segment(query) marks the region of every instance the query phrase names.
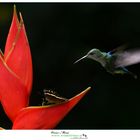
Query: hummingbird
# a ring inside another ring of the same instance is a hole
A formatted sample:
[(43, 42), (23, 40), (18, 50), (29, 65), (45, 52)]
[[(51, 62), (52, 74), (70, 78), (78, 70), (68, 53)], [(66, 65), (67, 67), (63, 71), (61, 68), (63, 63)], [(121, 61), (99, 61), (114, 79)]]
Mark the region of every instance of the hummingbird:
[(136, 49), (131, 50), (127, 51), (123, 51), (124, 47), (120, 46), (122, 47), (119, 47), (111, 51), (107, 52), (103, 52), (96, 48), (91, 49), (86, 55), (74, 62), (74, 64), (75, 64), (82, 60), (87, 58), (90, 59), (91, 59), (100, 63), (102, 67), (104, 67), (106, 71), (114, 75), (115, 74), (128, 74), (132, 76), (133, 76), (133, 78), (137, 79), (137, 75), (131, 72), (126, 68), (124, 67), (127, 66), (132, 65), (138, 63), (140, 63), (140, 50)]

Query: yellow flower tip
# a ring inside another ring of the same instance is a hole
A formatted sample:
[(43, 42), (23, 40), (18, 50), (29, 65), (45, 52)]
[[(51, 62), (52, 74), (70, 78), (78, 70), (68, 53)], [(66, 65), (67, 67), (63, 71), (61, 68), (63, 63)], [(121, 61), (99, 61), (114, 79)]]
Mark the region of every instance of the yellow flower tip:
[(75, 97), (80, 96), (78, 97), (83, 96), (87, 93), (88, 93), (88, 91), (92, 88), (90, 87), (87, 88), (79, 94), (78, 94), (75, 96), (69, 99), (69, 101), (74, 99), (72, 98), (77, 98)]
[(19, 12), (20, 20), (20, 24), (23, 25), (25, 35), (26, 39), (26, 40), (28, 43), (29, 45), (28, 39), (24, 25), (23, 17), (21, 13), (22, 12)]
[(87, 88), (83, 91), (79, 94), (84, 94), (88, 93), (88, 91), (92, 88), (90, 87)]
[(24, 21), (23, 23), (23, 18), (21, 12), (19, 12), (20, 20), (20, 21), (23, 25)]
[(0, 127), (0, 130), (6, 130), (4, 128)]
[(17, 16), (17, 14), (16, 5), (14, 3), (14, 6), (13, 15)]
[(15, 3), (14, 5), (13, 12), (13, 20), (17, 20), (16, 21), (17, 26), (19, 23), (17, 12)]
[(85, 92), (89, 91), (91, 88), (92, 87), (88, 87), (88, 88), (83, 91), (87, 91)]
[(0, 56), (3, 57), (4, 57), (4, 55), (1, 49), (0, 50)]

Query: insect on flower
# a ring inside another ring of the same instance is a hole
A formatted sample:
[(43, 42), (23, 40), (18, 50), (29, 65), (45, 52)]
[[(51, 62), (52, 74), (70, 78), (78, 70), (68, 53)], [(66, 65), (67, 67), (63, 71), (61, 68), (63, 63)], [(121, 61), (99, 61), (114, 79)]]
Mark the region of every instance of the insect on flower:
[(63, 97), (60, 97), (57, 92), (52, 90), (47, 90), (45, 89), (43, 90), (44, 94), (42, 105), (42, 106), (52, 104), (58, 104), (64, 102), (69, 100)]

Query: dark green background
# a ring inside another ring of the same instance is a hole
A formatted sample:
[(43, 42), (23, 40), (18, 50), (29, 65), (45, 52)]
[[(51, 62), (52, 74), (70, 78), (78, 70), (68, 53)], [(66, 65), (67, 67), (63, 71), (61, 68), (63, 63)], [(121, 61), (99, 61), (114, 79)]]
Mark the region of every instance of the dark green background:
[[(121, 45), (126, 44), (131, 48), (140, 47), (140, 3), (127, 3), (16, 3), (17, 9), (18, 11), (22, 12), (29, 41), (33, 60), (34, 74), (33, 89), (30, 100), (30, 105), (39, 105), (41, 102), (41, 96), (43, 88), (52, 89), (58, 92), (62, 96), (69, 98), (72, 97), (89, 86), (93, 88), (63, 120), (57, 127), (57, 129), (140, 129), (140, 64), (129, 66), (128, 69), (138, 75), (138, 79), (136, 80), (128, 76), (113, 76), (108, 73), (97, 63), (90, 60), (84, 60), (73, 66), (73, 62), (83, 56), (92, 48), (98, 48), (104, 51), (109, 51)], [(5, 43), (12, 17), (14, 3), (1, 4), (0, 5), (0, 46), (3, 50)], [(4, 113), (1, 106), (0, 111), (0, 126), (7, 128), (11, 128), (11, 123)]]

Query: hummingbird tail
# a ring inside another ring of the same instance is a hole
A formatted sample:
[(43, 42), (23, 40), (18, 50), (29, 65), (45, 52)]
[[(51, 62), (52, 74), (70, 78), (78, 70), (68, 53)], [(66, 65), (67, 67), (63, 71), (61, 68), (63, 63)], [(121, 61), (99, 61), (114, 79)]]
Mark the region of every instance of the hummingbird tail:
[(131, 74), (133, 78), (136, 79), (137, 79), (137, 75), (133, 73), (130, 72), (130, 76)]
[(125, 68), (123, 68), (126, 73), (127, 74), (131, 75), (134, 79), (137, 79), (137, 75), (129, 71)]

